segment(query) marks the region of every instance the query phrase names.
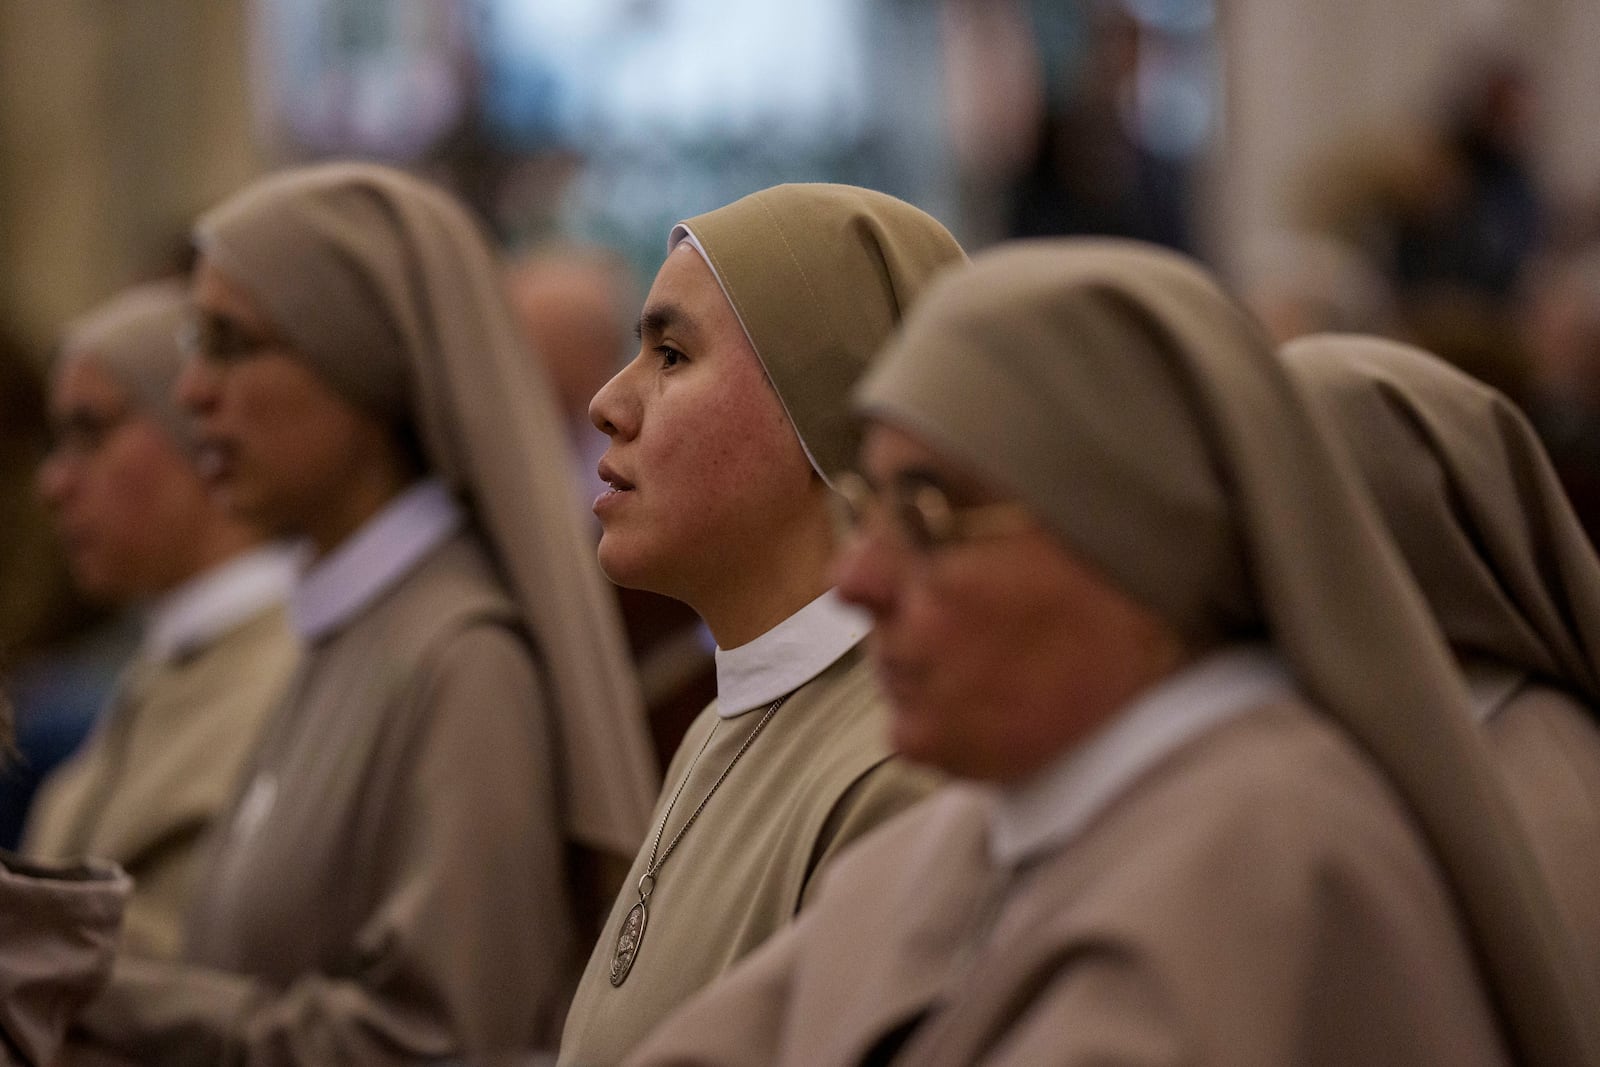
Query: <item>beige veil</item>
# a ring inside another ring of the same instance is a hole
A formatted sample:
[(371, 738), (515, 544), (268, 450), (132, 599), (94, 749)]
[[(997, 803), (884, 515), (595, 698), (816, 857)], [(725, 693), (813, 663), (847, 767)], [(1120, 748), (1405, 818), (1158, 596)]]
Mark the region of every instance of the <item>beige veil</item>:
[(1280, 350), (1311, 402), (1331, 418), (1448, 640), (1462, 657), (1484, 657), (1522, 668), (1568, 690), (1592, 709), (1600, 706), (1600, 564), (1530, 423), (1505, 396), (1418, 348), (1379, 338), (1353, 335), (1319, 335), (1294, 341)]
[(857, 392), (862, 413), (909, 430), (1016, 493), (1085, 560), (1200, 645), (1263, 631), (1291, 667), (1300, 689), (1363, 746), (1406, 802), (1451, 882), (1514, 1048), (1524, 1063), (1596, 1063), (1594, 1001), (1561, 933), (1554, 906), (1484, 750), (1452, 660), (1345, 462), (1321, 432), (1262, 332), (1204, 273), (1182, 257), (1128, 241), (1032, 241), (989, 252), (932, 287)]
[(199, 219), (195, 235), (204, 255), (255, 298), (296, 350), (341, 396), (416, 432), (431, 469), (468, 501), (525, 616), (553, 685), (569, 836), (586, 846), (630, 857), (642, 839), (657, 781), (638, 693), (613, 598), (605, 586), (576, 506), (569, 444), (543, 370), (524, 348), (507, 307), (495, 258), (475, 223), (453, 198), (427, 183), (385, 167), (336, 162), (288, 170), (253, 184)]
[(774, 186), (678, 224), (669, 237), (669, 248), (690, 239), (710, 264), (776, 390), (812, 464), (825, 479), (854, 463), (860, 430), (849, 409), (849, 389), (936, 272), (966, 258), (958, 243), (938, 220), (910, 204), (883, 193), (848, 185), (802, 183)]

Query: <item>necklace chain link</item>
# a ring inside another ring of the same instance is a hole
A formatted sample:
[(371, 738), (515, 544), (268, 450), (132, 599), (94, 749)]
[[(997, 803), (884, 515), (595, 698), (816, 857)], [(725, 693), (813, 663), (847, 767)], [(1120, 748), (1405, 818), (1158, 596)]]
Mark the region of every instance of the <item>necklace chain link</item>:
[(656, 830), (649, 861), (640, 881), (640, 894), (642, 899), (649, 895), (644, 888), (647, 879), (652, 890), (656, 875), (724, 781), (787, 698), (787, 694), (774, 700), (749, 736), (744, 741), (689, 817), (673, 836), (664, 853), (657, 857), (662, 837), (671, 814), (696, 765), (707, 749), (715, 733), (716, 724), (693, 759), (673, 795)]

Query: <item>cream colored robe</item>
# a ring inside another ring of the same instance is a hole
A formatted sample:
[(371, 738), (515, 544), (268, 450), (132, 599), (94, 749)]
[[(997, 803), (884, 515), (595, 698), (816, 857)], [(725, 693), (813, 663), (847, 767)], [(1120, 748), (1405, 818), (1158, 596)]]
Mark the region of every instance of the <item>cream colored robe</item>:
[(399, 1064), (463, 1057), (472, 1062), (553, 1042), (575, 971), (574, 939), (543, 680), (513, 612), (473, 535), (457, 533), (343, 628), (310, 648), (306, 667), (283, 711), (268, 727), (244, 793), (201, 878), (182, 963), (120, 959), (107, 990), (81, 1019), (86, 1038), (123, 1055), (162, 1065)]
[(1578, 949), (1600, 988), (1600, 732), (1593, 712), (1560, 690), (1537, 684), (1524, 684), (1486, 724), (1491, 747), (1505, 778), (1506, 786), (1553, 891), (1558, 909), (1576, 937)]
[[(643, 846), (590, 958), (563, 1032), (560, 1063), (588, 1067), (614, 1064), (675, 1007), (786, 925), (808, 900), (817, 874), (844, 846), (925, 796), (937, 779), (890, 756), (882, 698), (859, 645), (789, 697), (736, 766), (659, 872), (642, 946), (622, 987), (612, 987), (609, 976), (620, 926), (638, 896), (635, 887), (648, 862), (650, 841)], [(710, 731), (716, 731), (671, 813), (661, 845), (663, 851), (763, 716), (762, 708), (723, 722), (712, 704), (692, 725), (672, 763), (652, 823), (651, 840), (669, 800)]]
[(54, 1064), (73, 1013), (98, 990), (109, 974), (130, 881), (114, 867), (80, 864), (65, 868), (41, 867), (0, 851), (0, 1067), (44, 1067)]
[(675, 1015), (627, 1061), (629, 1065), (940, 1065), (1212, 1064), (1248, 1067), (1379, 1065), (1485, 1067), (1510, 1063), (1454, 908), (1435, 863), (1375, 769), (1332, 725), (1299, 704), (1277, 703), (1253, 710), (1187, 743), (1135, 782), (1070, 843), (1017, 872), (998, 871), (988, 858), (988, 797), (964, 786), (933, 798), (842, 858), (801, 920)]
[(135, 664), (113, 698), (102, 725), (77, 754), (47, 779), (30, 811), (21, 851), (42, 860), (62, 862), (88, 855), (118, 863), (134, 880), (134, 891), (125, 911), (121, 949), (133, 955), (173, 958), (178, 954), (183, 920), (200, 861), (205, 833), (235, 797), (241, 772), (267, 717), (283, 696), (297, 662), (298, 646), (288, 628), (283, 607), (274, 605), (229, 629), (200, 649), (171, 662)]

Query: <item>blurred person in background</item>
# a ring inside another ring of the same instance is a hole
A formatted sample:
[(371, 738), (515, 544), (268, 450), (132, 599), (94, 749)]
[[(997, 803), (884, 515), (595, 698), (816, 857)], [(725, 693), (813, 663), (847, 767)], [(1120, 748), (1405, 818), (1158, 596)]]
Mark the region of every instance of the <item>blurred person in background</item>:
[(1464, 672), (1478, 719), (1484, 724), (1506, 783), (1580, 952), (1600, 988), (1600, 744), (1600, 562), (1577, 520), (1531, 425), (1505, 397), (1419, 349), (1375, 338), (1327, 335), (1302, 338), (1281, 351), (1312, 403), (1327, 414), (1356, 462), (1358, 471)]
[(114, 685), (117, 673), (131, 653), (136, 636), (126, 620), (110, 616), (86, 600), (74, 586), (62, 546), (37, 488), (37, 469), (49, 447), (50, 435), (45, 382), (30, 356), (8, 335), (0, 336), (0, 530), (0, 591), (0, 694), (10, 699), (16, 720), (16, 756), (0, 769), (0, 847), (15, 849), (20, 842), (24, 821), (40, 781), (82, 743)]
[(1547, 239), (1549, 211), (1532, 169), (1529, 134), (1537, 101), (1528, 78), (1515, 60), (1489, 50), (1458, 68), (1468, 72), (1451, 90), (1441, 119), (1425, 127), (1378, 136), (1364, 130), (1319, 165), (1308, 169), (1307, 196), (1314, 229), (1325, 229), (1360, 248), (1385, 279), (1393, 295), (1394, 335), (1437, 355), (1522, 404), (1529, 397), (1530, 365), (1518, 328), (1518, 297), (1527, 273)]
[(1049, 88), (1033, 19), (1023, 0), (943, 0), (938, 11), (945, 127), (959, 190), (964, 231), (975, 243), (986, 244), (1007, 236), (1011, 222), (1008, 186), (1016, 173), (1032, 164), (1040, 117)]
[[(598, 463), (610, 440), (595, 427), (588, 414), (590, 400), (625, 361), (639, 300), (631, 274), (623, 258), (599, 246), (554, 245), (537, 248), (509, 263), (506, 281), (511, 303), (531, 350), (547, 367), (578, 463), (574, 474), (577, 485), (588, 491), (581, 495), (583, 512), (593, 520), (587, 504), (606, 487), (598, 473)], [(614, 587), (642, 688), (657, 758), (663, 765), (669, 762), (690, 722), (715, 695), (714, 643), (697, 615), (683, 602), (645, 590)]]
[(240, 773), (269, 712), (282, 696), (297, 659), (283, 606), (294, 572), (287, 549), (263, 545), (261, 535), (211, 498), (195, 466), (193, 433), (172, 394), (183, 361), (177, 337), (187, 309), (186, 285), (174, 280), (135, 287), (70, 326), (53, 374), (50, 403), (56, 443), (38, 471), (38, 486), (58, 525), (74, 578), (86, 595), (105, 603), (139, 608), (143, 615), (143, 639), (89, 742), (43, 783), (29, 816), (22, 848), (32, 858), (59, 862), (90, 856), (119, 863), (135, 880), (124, 923), (122, 949), (135, 955), (175, 957), (204, 837), (234, 795)]
[(1499, 310), (1513, 298), (1527, 266), (1546, 238), (1547, 208), (1533, 174), (1528, 137), (1537, 104), (1532, 86), (1521, 66), (1507, 56), (1484, 56), (1461, 67), (1472, 72), (1448, 104), (1448, 113), (1436, 140), (1434, 166), (1425, 185), (1416, 187), (1419, 198), (1395, 218), (1393, 253), (1396, 283), (1410, 301), (1425, 302), (1438, 292), (1458, 291), (1478, 297)]
[[(64, 867), (44, 867), (0, 850), (0, 1064), (4, 1067), (50, 1067), (58, 1062), (67, 1027), (81, 1005), (94, 995), (109, 976), (124, 906), (130, 887), (128, 876), (111, 865), (83, 862)], [(0, 750), (9, 752), (14, 722), (10, 702), (0, 693)]]
[(578, 499), (585, 505), (605, 487), (595, 468), (609, 440), (595, 428), (587, 413), (590, 400), (627, 358), (638, 295), (624, 258), (598, 245), (551, 244), (538, 247), (508, 262), (504, 281), (516, 321), (531, 350), (546, 369), (576, 460), (573, 473), (581, 479)]
[(1527, 271), (1547, 238), (1548, 210), (1533, 174), (1528, 136), (1537, 102), (1526, 72), (1510, 57), (1490, 55), (1462, 67), (1473, 72), (1455, 93), (1424, 169), (1390, 220), (1393, 279), (1401, 310), (1403, 337), (1438, 355), (1522, 404), (1528, 398), (1530, 367), (1517, 330), (1516, 299)]
[(1531, 272), (1524, 302), (1523, 334), (1529, 357), (1529, 383), (1524, 406), (1541, 437), (1574, 508), (1592, 543), (1600, 536), (1600, 243), (1591, 243), (1569, 251), (1549, 255)]
[(839, 593), (873, 613), (871, 654), (891, 701), (895, 748), (963, 779), (842, 855), (807, 912), (650, 1035), (629, 1065), (913, 1065), (1161, 1063), (1259, 1065), (1593, 1063), (1594, 1004), (1528, 856), (1447, 652), (1354, 481), (1255, 322), (1186, 258), (1126, 242), (1061, 240), (995, 248), (933, 286), (856, 391), (868, 428), (851, 502), (856, 529), (838, 560)]
[(1008, 236), (1101, 235), (1137, 238), (1179, 249), (1191, 249), (1191, 181), (1185, 161), (1156, 152), (1137, 127), (1141, 39), (1149, 30), (1120, 2), (1087, 4), (1087, 41), (1066, 85), (1051, 87), (1042, 96), (1030, 153), (1010, 179)]
[(886, 743), (883, 702), (860, 647), (869, 621), (840, 602), (826, 571), (835, 541), (832, 484), (855, 451), (847, 391), (934, 274), (966, 258), (942, 224), (912, 205), (881, 193), (843, 185), (795, 184), (771, 187), (677, 225), (639, 318), (639, 354), (594, 396), (590, 415), (611, 441), (599, 468), (610, 489), (594, 505), (602, 526), (599, 562), (614, 581), (681, 599), (702, 617), (716, 640), (717, 697), (691, 726), (668, 771), (651, 826), (580, 983), (560, 1046), (562, 1064), (612, 1065), (678, 1004), (785, 925), (806, 905), (822, 871), (849, 842), (927, 794), (935, 781), (892, 757)]
[(195, 416), (203, 470), (229, 509), (275, 534), (301, 538), (311, 559), (290, 596), (290, 623), (306, 644), (306, 663), (265, 734), (200, 878), (178, 962), (120, 957), (107, 990), (79, 1019), (86, 1047), (160, 1065), (488, 1062), (553, 1046), (593, 914), (617, 884), (597, 885), (609, 856), (617, 869), (641, 840), (656, 779), (621, 632), (572, 501), (570, 449), (546, 378), (517, 335), (496, 259), (474, 219), (444, 191), (385, 166), (327, 163), (269, 175), (234, 195), (197, 222), (190, 359), (178, 395)]

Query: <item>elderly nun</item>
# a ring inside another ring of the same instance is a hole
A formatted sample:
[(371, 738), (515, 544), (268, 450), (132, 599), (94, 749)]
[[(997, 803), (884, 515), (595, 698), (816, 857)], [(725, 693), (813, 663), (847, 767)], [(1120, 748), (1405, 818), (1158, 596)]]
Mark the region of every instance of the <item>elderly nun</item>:
[(184, 284), (174, 281), (141, 285), (116, 296), (71, 325), (52, 374), (50, 404), (56, 442), (39, 469), (38, 486), (63, 537), (73, 578), (87, 596), (141, 613), (141, 641), (90, 738), (45, 780), (29, 811), (21, 850), (38, 861), (72, 861), (88, 855), (120, 864), (135, 879), (120, 946), (133, 955), (171, 958), (179, 952), (182, 924), (192, 896), (206, 835), (231, 804), (243, 767), (296, 667), (298, 647), (286, 622), (284, 603), (294, 573), (289, 553), (212, 500), (196, 467), (192, 428), (171, 395), (183, 362), (176, 336), (188, 303)]

